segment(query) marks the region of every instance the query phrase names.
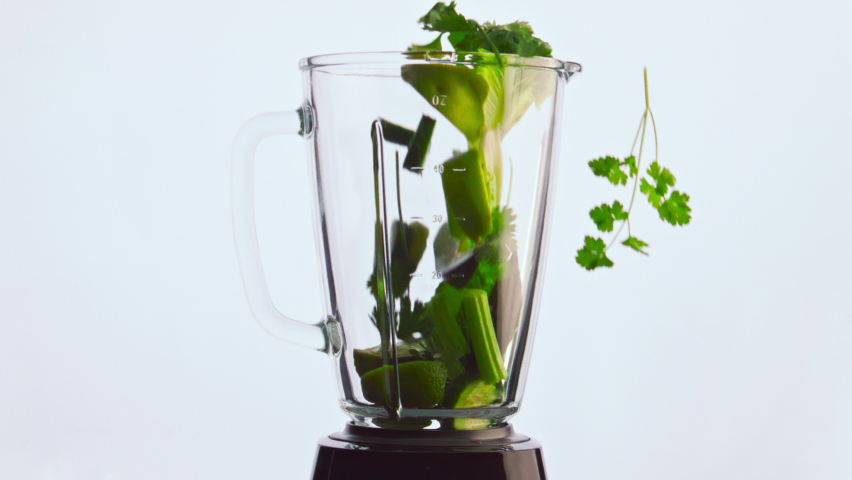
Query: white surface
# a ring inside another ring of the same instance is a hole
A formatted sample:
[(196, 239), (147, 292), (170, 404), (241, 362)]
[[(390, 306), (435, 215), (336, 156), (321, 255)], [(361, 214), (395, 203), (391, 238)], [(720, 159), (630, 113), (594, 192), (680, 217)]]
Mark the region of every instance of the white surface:
[[(586, 71), (568, 85), (556, 210), (535, 353), (524, 406), (515, 427), (542, 440), (551, 479), (852, 479), (852, 310), (849, 137), (852, 127), (850, 3), (782, 2), (502, 2), (466, 0), (458, 8), (473, 19), (528, 20), (561, 58), (582, 62)], [(431, 2), (122, 2), (47, 3), (0, 1), (0, 480), (58, 479), (297, 479), (309, 476), (316, 439), (343, 426), (330, 367), (325, 357), (276, 341), (250, 320), (237, 269), (227, 206), (231, 139), (243, 121), (256, 113), (297, 107), (301, 93), (298, 58), (319, 53), (399, 49), (431, 38), (414, 23)], [(590, 175), (584, 162), (597, 155), (626, 153), (643, 107), (641, 67), (648, 65), (662, 142), (660, 156), (692, 198), (694, 224), (677, 230), (660, 223), (648, 209), (636, 216), (637, 235), (651, 243), (651, 258), (615, 251), (616, 269), (588, 273), (575, 265), (573, 255), (593, 226), (585, 215), (590, 207), (613, 198), (614, 189)], [(309, 215), (296, 208), (309, 199), (301, 140), (276, 138), (259, 149), (260, 232), (276, 299), (289, 315), (312, 321), (320, 317), (318, 283)], [(281, 244), (305, 252), (297, 256), (270, 248)]]

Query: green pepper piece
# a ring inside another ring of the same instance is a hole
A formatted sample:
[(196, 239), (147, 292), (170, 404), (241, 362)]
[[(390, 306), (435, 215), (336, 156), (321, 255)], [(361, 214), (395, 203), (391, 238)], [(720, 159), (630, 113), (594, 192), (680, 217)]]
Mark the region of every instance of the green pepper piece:
[(470, 349), (460, 323), (459, 314), (462, 302), (462, 291), (455, 288), (443, 282), (438, 288), (435, 295), (427, 305), (427, 311), (432, 317), (434, 321), (433, 330), (427, 341), (432, 348), (434, 359), (440, 361), (445, 365), (450, 379), (464, 373), (464, 368), (459, 359), (469, 353)]

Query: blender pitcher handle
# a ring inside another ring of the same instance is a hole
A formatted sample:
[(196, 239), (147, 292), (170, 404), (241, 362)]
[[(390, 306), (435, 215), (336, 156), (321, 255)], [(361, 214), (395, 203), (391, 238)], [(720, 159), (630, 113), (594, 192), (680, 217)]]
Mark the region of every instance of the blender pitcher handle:
[(308, 109), (292, 111), (264, 113), (251, 118), (239, 129), (233, 145), (231, 184), (232, 219), (238, 259), (246, 295), (253, 315), (264, 329), (277, 338), (316, 350), (327, 352), (329, 347), (324, 323), (311, 324), (295, 320), (280, 313), (274, 305), (270, 296), (260, 257), (256, 229), (254, 205), (254, 168), (256, 148), (262, 140), (273, 135), (304, 134), (303, 123), (310, 123), (310, 119), (304, 119), (303, 112)]

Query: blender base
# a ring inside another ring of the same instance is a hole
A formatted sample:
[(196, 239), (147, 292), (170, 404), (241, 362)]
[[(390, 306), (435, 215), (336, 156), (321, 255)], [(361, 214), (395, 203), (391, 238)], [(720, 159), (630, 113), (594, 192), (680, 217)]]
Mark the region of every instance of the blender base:
[(312, 480), (547, 480), (540, 443), (523, 435), (515, 433), (511, 425), (491, 429), (463, 431), (429, 430), (408, 431), (361, 427), (350, 424), (344, 430), (320, 439)]

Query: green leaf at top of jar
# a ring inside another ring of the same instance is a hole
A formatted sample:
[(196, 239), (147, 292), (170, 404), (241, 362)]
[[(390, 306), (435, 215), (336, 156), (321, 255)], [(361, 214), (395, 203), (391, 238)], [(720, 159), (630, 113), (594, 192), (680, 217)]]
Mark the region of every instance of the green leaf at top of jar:
[(426, 45), (417, 45), (424, 50), (436, 50), (440, 48), (440, 41), (444, 34), (449, 34), (447, 38), (457, 51), (475, 52), (480, 51), (490, 51), (495, 53), (514, 54), (527, 57), (536, 56), (551, 56), (552, 49), (548, 43), (534, 36), (534, 31), (527, 22), (519, 21), (504, 25), (488, 22), (481, 24), (474, 20), (467, 18), (455, 11), (455, 1), (448, 4), (441, 2), (436, 3), (419, 21), (423, 26), (423, 30), (440, 32), (439, 37), (431, 43)]

